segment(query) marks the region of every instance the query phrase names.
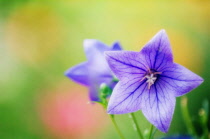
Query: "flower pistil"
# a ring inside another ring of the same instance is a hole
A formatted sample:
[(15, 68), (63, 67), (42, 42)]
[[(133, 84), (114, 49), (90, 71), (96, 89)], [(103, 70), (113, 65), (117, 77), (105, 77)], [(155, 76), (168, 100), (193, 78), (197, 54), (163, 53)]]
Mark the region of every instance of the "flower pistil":
[(158, 72), (154, 70), (150, 70), (148, 67), (148, 70), (146, 74), (145, 75), (141, 80), (142, 81), (146, 79), (147, 79), (146, 83), (148, 83), (148, 89), (150, 89), (150, 87), (154, 84), (157, 79), (157, 77), (160, 73), (161, 75), (161, 72)]

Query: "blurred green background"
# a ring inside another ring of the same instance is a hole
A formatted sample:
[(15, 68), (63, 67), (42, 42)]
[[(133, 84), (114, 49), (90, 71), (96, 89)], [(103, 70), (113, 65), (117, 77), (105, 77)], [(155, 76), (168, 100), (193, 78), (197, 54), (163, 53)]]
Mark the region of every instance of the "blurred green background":
[[(0, 110), (0, 139), (89, 139), (114, 139), (118, 138), (108, 116), (101, 106), (89, 104), (88, 101), (87, 89), (71, 81), (64, 76), (64, 71), (70, 67), (86, 60), (83, 50), (83, 39), (97, 39), (109, 45), (111, 45), (116, 40), (120, 41), (125, 50), (139, 51), (160, 29), (166, 29), (173, 49), (175, 62), (183, 65), (204, 78), (205, 82), (199, 87), (187, 95), (188, 99), (190, 114), (195, 121), (204, 98), (210, 100), (210, 85), (209, 87), (210, 76), (209, 72), (210, 66), (209, 57), (210, 49), (210, 1), (205, 0), (201, 1), (197, 0), (150, 1), (118, 0), (114, 1), (108, 0), (91, 0), (87, 1), (77, 0), (63, 0), (59, 1), (53, 0), (0, 0)], [(177, 98), (177, 103), (173, 120), (168, 135), (180, 133), (185, 134), (186, 128), (181, 117), (180, 104), (180, 98)], [(136, 139), (137, 135), (133, 130), (132, 123), (127, 115), (120, 115), (115, 117), (121, 129), (126, 137)], [(141, 112), (137, 112), (138, 121), (142, 130), (149, 128), (149, 124), (144, 117)], [(158, 131), (156, 137), (161, 137), (165, 135)], [(200, 127), (196, 126), (199, 132)]]

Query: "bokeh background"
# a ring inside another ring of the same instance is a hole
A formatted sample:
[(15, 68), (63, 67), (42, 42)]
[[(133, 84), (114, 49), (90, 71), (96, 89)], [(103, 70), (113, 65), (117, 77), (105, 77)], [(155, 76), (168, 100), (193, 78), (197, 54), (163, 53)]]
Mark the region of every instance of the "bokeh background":
[[(97, 104), (93, 105), (88, 102), (88, 89), (75, 83), (64, 76), (64, 71), (70, 67), (86, 60), (83, 49), (83, 39), (97, 39), (109, 45), (116, 41), (120, 41), (125, 50), (139, 51), (147, 41), (151, 39), (161, 28), (166, 30), (170, 39), (174, 55), (175, 62), (182, 64), (194, 72), (202, 76), (205, 81), (202, 85), (187, 95), (188, 99), (188, 106), (193, 120), (196, 120), (200, 108), (204, 99), (210, 100), (210, 76), (209, 72), (210, 66), (209, 56), (210, 50), (210, 1), (204, 0), (152, 1), (118, 0), (114, 1), (108, 0), (91, 0), (87, 1), (77, 0), (0, 0), (0, 138), (3, 139), (105, 139), (114, 139), (118, 138), (113, 126), (108, 116), (101, 106)], [(166, 135), (177, 134), (183, 134), (187, 133), (181, 114), (180, 103), (180, 98), (177, 98), (177, 103), (173, 120), (169, 131)], [(133, 130), (132, 123), (127, 115), (117, 115), (116, 119), (122, 131), (127, 138), (137, 138), (137, 134)], [(149, 124), (141, 112), (137, 112), (137, 118), (142, 130), (149, 128)], [(166, 136), (162, 132), (157, 132), (156, 137)], [(199, 124), (197, 127), (199, 133)]]

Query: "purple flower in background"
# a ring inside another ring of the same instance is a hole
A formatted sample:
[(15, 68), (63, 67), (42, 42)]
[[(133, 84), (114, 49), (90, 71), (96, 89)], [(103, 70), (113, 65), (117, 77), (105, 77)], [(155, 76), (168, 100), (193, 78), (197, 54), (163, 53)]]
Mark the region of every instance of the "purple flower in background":
[(65, 72), (65, 75), (74, 81), (83, 85), (89, 87), (89, 92), (90, 100), (93, 101), (100, 101), (99, 94), (99, 88), (101, 84), (101, 83), (105, 83), (110, 87), (115, 87), (113, 86), (117, 83), (113, 81), (113, 75), (105, 59), (104, 55), (104, 51), (114, 51), (121, 50), (121, 46), (118, 42), (114, 43), (111, 48), (104, 44), (96, 40), (90, 39), (88, 39), (84, 41), (84, 49), (86, 54), (87, 60), (87, 61), (75, 66), (71, 68)]
[(106, 58), (110, 67), (118, 79), (120, 80), (115, 87), (111, 96), (108, 106), (108, 114), (120, 114), (129, 113), (141, 110), (147, 119), (156, 127), (163, 132), (167, 132), (169, 128), (172, 118), (174, 112), (175, 104), (175, 97), (181, 96), (192, 90), (202, 83), (203, 79), (199, 76), (182, 66), (173, 62), (173, 57), (172, 52), (168, 38), (166, 32), (163, 30), (161, 30), (146, 44), (140, 52), (125, 51), (115, 52), (105, 52)]

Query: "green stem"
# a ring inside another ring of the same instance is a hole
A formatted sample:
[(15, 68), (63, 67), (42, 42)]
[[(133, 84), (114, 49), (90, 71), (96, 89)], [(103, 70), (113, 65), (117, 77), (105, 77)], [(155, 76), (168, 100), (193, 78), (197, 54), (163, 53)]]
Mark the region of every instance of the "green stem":
[(152, 138), (153, 128), (154, 127), (151, 123), (150, 131), (149, 134), (148, 139), (151, 139)]
[(157, 131), (157, 129), (156, 127), (153, 133), (152, 134), (152, 138), (154, 136)]
[(188, 130), (189, 134), (194, 135), (196, 135), (196, 133), (193, 125), (191, 119), (187, 106), (187, 97), (182, 97), (181, 100), (181, 108), (183, 117)]
[(140, 129), (139, 127), (136, 119), (134, 113), (131, 113), (131, 116), (135, 125), (136, 129), (140, 139), (144, 139)]
[(110, 117), (115, 128), (121, 139), (125, 139), (120, 130), (114, 118), (114, 115), (110, 115)]
[(208, 120), (208, 115), (204, 109), (202, 107), (199, 112), (200, 120), (203, 130), (203, 136), (202, 137), (204, 138), (208, 138), (208, 134), (210, 133), (208, 130), (207, 122)]

